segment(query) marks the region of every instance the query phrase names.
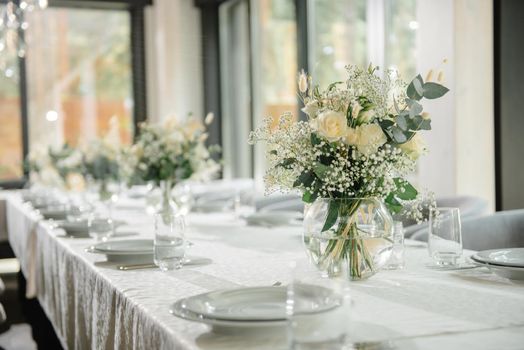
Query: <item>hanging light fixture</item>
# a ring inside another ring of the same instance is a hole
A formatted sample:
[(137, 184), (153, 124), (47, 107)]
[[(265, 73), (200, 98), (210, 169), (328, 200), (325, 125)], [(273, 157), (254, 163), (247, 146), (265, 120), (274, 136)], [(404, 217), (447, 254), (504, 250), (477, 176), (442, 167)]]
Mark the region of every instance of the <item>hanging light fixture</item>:
[(16, 79), (17, 75), (16, 73), (18, 69), (17, 58), (25, 57), (26, 51), (26, 45), (24, 32), (28, 29), (29, 25), (27, 21), (27, 14), (36, 10), (42, 10), (48, 7), (48, 0), (10, 0), (0, 12), (0, 72), (8, 78), (12, 78)]

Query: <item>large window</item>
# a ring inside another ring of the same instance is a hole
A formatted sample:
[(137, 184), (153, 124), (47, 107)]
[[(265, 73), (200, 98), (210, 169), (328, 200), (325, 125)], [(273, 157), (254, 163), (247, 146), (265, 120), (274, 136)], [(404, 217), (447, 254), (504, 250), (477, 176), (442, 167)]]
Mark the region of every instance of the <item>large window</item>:
[[(22, 129), (20, 113), (20, 97), (18, 65), (18, 61), (12, 39), (5, 32), (0, 34), (0, 181), (18, 178), (22, 176), (22, 169), (23, 155)], [(5, 5), (0, 5), (0, 14), (3, 14), (5, 10)]]
[(30, 26), (27, 32), (28, 49), (27, 62), (27, 73), (29, 108), (29, 140), (30, 148), (65, 143), (74, 145), (83, 140), (88, 140), (101, 134), (107, 129), (110, 118), (115, 117), (119, 120), (122, 140), (130, 143), (133, 133), (130, 34), (130, 20), (128, 11), (61, 8), (50, 8), (44, 11), (32, 13), (29, 19)]
[[(297, 69), (303, 68), (313, 75), (315, 84), (325, 87), (331, 82), (345, 80), (345, 66), (349, 64), (367, 66), (370, 62), (381, 67), (383, 71), (394, 68), (407, 80), (412, 79), (416, 69), (416, 39), (418, 24), (416, 20), (416, 0), (228, 0), (221, 4), (220, 29), (221, 73), (222, 87), (221, 91), (224, 144), (225, 176), (255, 176), (259, 181), (265, 172), (266, 164), (263, 145), (256, 145), (254, 153), (246, 144), (247, 135), (250, 129), (259, 124), (264, 117), (271, 116), (276, 120), (284, 112), (293, 112), (298, 118), (300, 109), (296, 92)], [(304, 52), (298, 53), (299, 46), (308, 48)], [(298, 61), (307, 63), (308, 67), (299, 66)]]
[[(76, 0), (50, 1), (47, 9), (23, 13), (24, 20), (18, 30), (24, 40), (20, 43), (16, 30), (0, 30), (0, 186), (11, 186), (20, 184), (23, 176), (23, 161), (27, 152), (34, 147), (45, 147), (67, 143), (75, 146), (105, 132), (111, 118), (118, 118), (122, 142), (131, 143), (136, 124), (146, 118), (144, 43), (144, 7), (151, 4), (152, 0), (114, 0), (110, 1)], [(6, 0), (0, 0), (0, 21), (5, 19)], [(17, 15), (23, 11), (16, 10)]]

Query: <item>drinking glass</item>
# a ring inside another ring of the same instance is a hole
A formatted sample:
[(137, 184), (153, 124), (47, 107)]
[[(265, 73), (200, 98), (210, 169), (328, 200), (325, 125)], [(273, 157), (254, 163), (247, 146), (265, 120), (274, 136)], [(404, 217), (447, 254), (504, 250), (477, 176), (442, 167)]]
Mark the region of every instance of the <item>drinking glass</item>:
[(293, 275), (292, 282), (288, 285), (286, 306), (287, 322), (288, 348), (293, 350), (316, 349), (349, 349), (351, 344), (349, 334), (351, 310), (351, 301), (348, 281), (344, 278), (333, 278), (322, 277), (321, 273), (308, 261), (297, 261), (292, 265)]
[(403, 223), (399, 221), (394, 221), (393, 238), (393, 243), (391, 255), (387, 265), (386, 264), (385, 269), (394, 270), (399, 269), (403, 269), (405, 264), (404, 253), (404, 232)]
[(88, 228), (89, 236), (93, 238), (97, 241), (105, 241), (109, 238), (114, 235), (115, 226), (113, 221), (111, 217), (102, 215), (93, 215), (89, 216), (88, 221)]
[(458, 208), (435, 208), (430, 210), (428, 241), (428, 247), (430, 255), (438, 266), (453, 266), (457, 264), (457, 260), (462, 256), (462, 243), (461, 230), (460, 213)]
[(185, 239), (185, 224), (184, 217), (180, 215), (163, 213), (155, 214), (155, 228), (154, 251), (154, 262), (162, 271), (166, 271), (181, 268), (184, 262), (187, 245), (187, 241)]
[(235, 193), (233, 205), (234, 212), (236, 220), (254, 214), (256, 210), (255, 203), (255, 189), (251, 187), (247, 189), (237, 190)]

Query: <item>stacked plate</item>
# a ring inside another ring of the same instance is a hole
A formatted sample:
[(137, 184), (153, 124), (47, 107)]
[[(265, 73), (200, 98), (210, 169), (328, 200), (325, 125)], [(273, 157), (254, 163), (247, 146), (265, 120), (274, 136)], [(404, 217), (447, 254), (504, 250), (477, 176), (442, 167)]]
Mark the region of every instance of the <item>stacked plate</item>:
[(506, 249), (497, 249), (482, 251), (475, 254), (471, 257), (472, 260), (487, 267), (493, 272), (503, 277), (510, 278), (508, 279), (524, 280), (524, 248), (508, 248)]
[[(286, 310), (287, 288), (280, 286), (271, 286), (267, 287), (250, 287), (210, 292), (182, 299), (174, 303), (169, 310), (174, 315), (187, 320), (209, 324), (216, 329), (224, 328), (269, 327), (282, 326), (286, 321)], [(319, 313), (339, 307), (338, 300), (328, 297), (332, 293), (329, 289), (317, 286), (308, 286), (310, 293), (318, 295), (318, 302), (311, 304), (311, 313)]]
[(75, 237), (84, 238), (89, 237), (89, 228), (87, 219), (79, 219), (75, 220), (62, 220), (56, 222), (56, 227), (60, 228), (64, 230), (68, 236)]
[(106, 255), (108, 262), (131, 262), (138, 264), (152, 263), (154, 252), (153, 240), (149, 239), (131, 239), (129, 240), (123, 240), (103, 242), (86, 248), (86, 251), (90, 253)]

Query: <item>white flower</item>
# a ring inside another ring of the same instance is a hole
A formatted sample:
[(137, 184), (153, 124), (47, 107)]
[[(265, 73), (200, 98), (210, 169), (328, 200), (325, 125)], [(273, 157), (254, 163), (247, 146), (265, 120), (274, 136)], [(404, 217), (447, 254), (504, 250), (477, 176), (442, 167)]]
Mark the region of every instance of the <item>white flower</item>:
[(324, 137), (330, 141), (334, 141), (339, 139), (345, 136), (348, 127), (346, 117), (344, 113), (328, 110), (323, 112), (318, 116), (317, 121), (318, 132)]
[(318, 113), (319, 107), (317, 101), (313, 101), (315, 100), (308, 102), (301, 110), (311, 118), (315, 118), (317, 111)]
[(376, 153), (379, 147), (386, 143), (387, 138), (382, 129), (378, 124), (372, 123), (374, 124), (365, 124), (357, 128), (358, 134), (357, 148), (359, 152), (366, 156)]
[(427, 153), (427, 146), (423, 138), (417, 133), (407, 142), (398, 146), (403, 151), (410, 157), (415, 160), (419, 158), (423, 154)]
[(358, 121), (361, 123), (367, 123), (365, 124), (372, 122), (375, 117), (375, 113), (374, 110), (369, 110), (361, 112), (358, 118)]
[(207, 114), (205, 118), (205, 123), (206, 125), (210, 125), (213, 122), (214, 118), (214, 114), (211, 112)]
[(345, 140), (344, 140), (347, 145), (352, 145), (356, 146), (358, 144), (359, 134), (357, 130), (357, 129), (352, 128), (348, 128), (345, 136)]
[(301, 93), (305, 93), (307, 91), (308, 87), (307, 77), (303, 69), (299, 74), (298, 79), (298, 86), (299, 90)]
[(351, 104), (353, 105), (352, 108), (351, 114), (352, 118), (358, 118), (359, 114), (362, 109), (362, 107), (358, 101), (355, 101)]

